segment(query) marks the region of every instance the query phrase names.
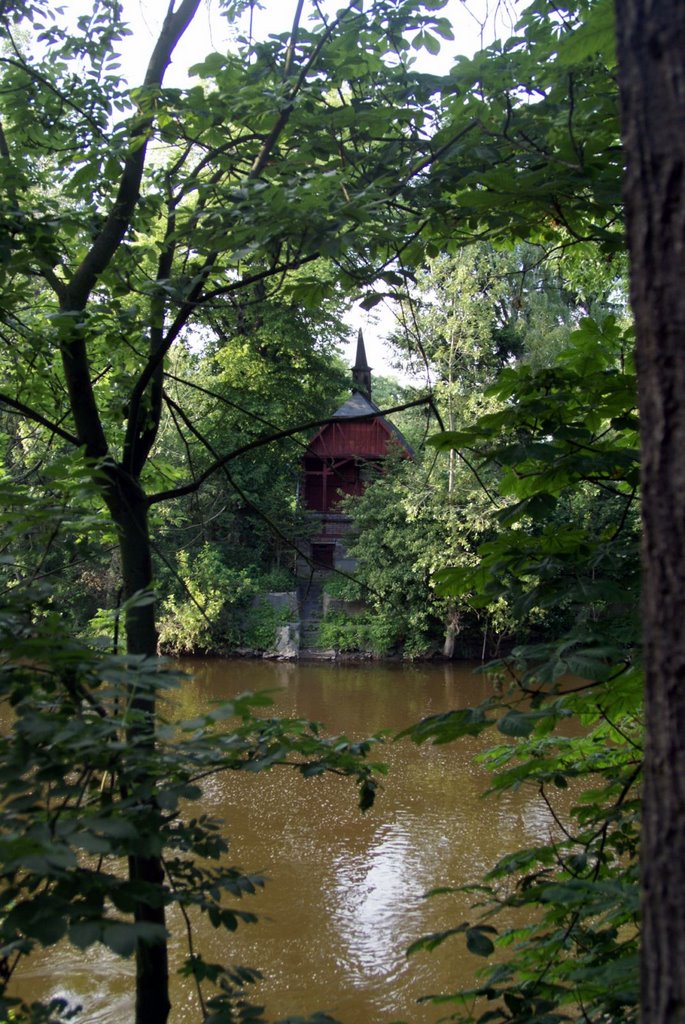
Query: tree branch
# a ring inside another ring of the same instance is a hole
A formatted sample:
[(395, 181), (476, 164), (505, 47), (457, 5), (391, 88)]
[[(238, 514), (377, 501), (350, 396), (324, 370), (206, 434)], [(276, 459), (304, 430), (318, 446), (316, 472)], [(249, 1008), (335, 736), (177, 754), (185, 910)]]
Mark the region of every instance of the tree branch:
[[(140, 187), (146, 158), (147, 138), (153, 124), (154, 113), (141, 118), (132, 129), (129, 154), (125, 160), (117, 194), (101, 231), (64, 290), (60, 300), (61, 313), (72, 318), (71, 328), (62, 346), (62, 358), (72, 411), (80, 441), (85, 444), (88, 456), (102, 456), (107, 452), (108, 446), (91, 383), (86, 339), (80, 316), (99, 277), (114, 257), (130, 225), (140, 194)], [(201, 0), (183, 0), (175, 13), (170, 6), (149, 62), (144, 81), (144, 88), (160, 87), (174, 49), (196, 12)]]
[[(132, 215), (138, 200), (147, 149), (147, 137), (154, 120), (154, 114), (142, 117), (131, 132), (131, 145), (129, 154), (125, 161), (116, 198), (102, 229), (89, 251), (76, 271), (67, 289), (68, 296), (64, 307), (66, 311), (83, 309), (97, 278), (108, 265), (130, 225)], [(183, 0), (176, 13), (169, 8), (146, 71), (143, 87), (147, 89), (161, 86), (174, 49), (196, 13), (200, 0)]]
[(0, 404), (3, 404), (21, 414), (33, 421), (40, 424), (48, 429), (54, 434), (76, 447), (81, 443), (78, 438), (63, 429), (58, 425), (54, 423), (35, 410), (21, 402), (3, 393), (0, 393)]
[[(230, 408), (256, 421), (273, 430), (278, 430), (277, 425), (271, 421), (229, 399), (217, 392), (207, 388), (194, 382), (178, 376), (169, 371), (165, 371), (165, 378), (190, 388), (215, 399)], [(304, 442), (300, 442), (303, 448), (308, 447)]]
[(139, 476), (156, 438), (161, 417), (163, 384), (163, 357), (155, 358), (165, 348), (164, 327), (165, 304), (162, 290), (159, 286), (171, 276), (175, 251), (176, 209), (172, 197), (169, 193), (167, 221), (165, 235), (158, 260), (156, 280), (157, 287), (150, 296), (150, 314), (149, 343), (150, 359), (156, 359), (156, 367), (151, 379), (150, 407), (142, 416), (141, 399), (130, 403), (123, 448), (122, 465), (133, 478)]
[(287, 271), (297, 269), (319, 258), (318, 252), (305, 257), (297, 257), (283, 265), (279, 265), (234, 281), (230, 284), (202, 295), (203, 285), (219, 253), (214, 253), (208, 258), (196, 284), (176, 315), (165, 336), (164, 342), (150, 358), (133, 388), (129, 405), (130, 416), (136, 416), (145, 391), (153, 376), (200, 302), (207, 304), (217, 298), (248, 287), (254, 284), (282, 274)]
[[(225, 463), (221, 469), (228, 484), (236, 492), (247, 507), (265, 523), (271, 532), (281, 540), (314, 570), (315, 566), (309, 555), (297, 546), (295, 542), (283, 532), (270, 516), (254, 502), (240, 486), (230, 473)], [(174, 402), (166, 393), (165, 398), (173, 417), (176, 412), (187, 428), (210, 454), (219, 462), (220, 458), (209, 440), (197, 429), (181, 406)], [(356, 583), (358, 582), (353, 575), (338, 568), (335, 571), (337, 575)], [(365, 588), (376, 596), (381, 597), (378, 591), (371, 587)], [(177, 431), (181, 434), (180, 430), (177, 424)]]
[(73, 100), (67, 93), (60, 90), (45, 76), (41, 74), (34, 68), (28, 64), (12, 39), (12, 47), (18, 55), (17, 59), (5, 57), (0, 57), (0, 63), (18, 68), (22, 71), (31, 79), (47, 89), (61, 101), (64, 105), (72, 108), (88, 123), (98, 137), (103, 138), (103, 129), (92, 116), (85, 110), (77, 104)]
[[(315, 65), (324, 46), (330, 38), (334, 30), (351, 8), (349, 7), (343, 13), (327, 26), (305, 65), (301, 70), (287, 100), (277, 118), (259, 153), (252, 164), (248, 177), (252, 179), (258, 176), (266, 165), (275, 145), (291, 117), (295, 99), (302, 88), (308, 74)], [(284, 81), (288, 78), (292, 62), (299, 29), (299, 23), (303, 6), (303, 0), (299, 0), (295, 15), (289, 43), (286, 54), (286, 62), (284, 68)]]
[[(248, 452), (279, 440), (283, 440), (296, 434), (322, 427), (337, 420), (330, 417), (320, 420), (312, 421), (270, 434), (260, 436), (219, 458), (194, 480), (185, 485), (151, 495), (147, 499), (147, 504), (151, 505), (164, 501), (178, 498), (196, 492), (208, 478), (230, 462)], [(370, 414), (346, 418), (344, 422), (366, 422), (414, 407), (431, 404), (432, 400), (429, 396)]]

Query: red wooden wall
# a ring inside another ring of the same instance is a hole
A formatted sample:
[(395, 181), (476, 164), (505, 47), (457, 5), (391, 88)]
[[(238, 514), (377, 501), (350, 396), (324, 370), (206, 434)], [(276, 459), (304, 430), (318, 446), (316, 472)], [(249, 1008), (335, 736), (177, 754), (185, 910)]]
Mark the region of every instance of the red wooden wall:
[(321, 457), (359, 456), (365, 458), (383, 458), (387, 453), (388, 443), (392, 435), (385, 425), (380, 420), (348, 422), (342, 419), (327, 425), (316, 435), (309, 446), (309, 451)]
[(327, 512), (335, 511), (343, 496), (362, 494), (365, 484), (363, 472), (369, 463), (377, 463), (387, 455), (389, 442), (396, 440), (388, 427), (381, 420), (361, 421), (348, 421), (341, 419), (326, 425), (313, 439), (304, 458), (304, 505), (310, 511)]

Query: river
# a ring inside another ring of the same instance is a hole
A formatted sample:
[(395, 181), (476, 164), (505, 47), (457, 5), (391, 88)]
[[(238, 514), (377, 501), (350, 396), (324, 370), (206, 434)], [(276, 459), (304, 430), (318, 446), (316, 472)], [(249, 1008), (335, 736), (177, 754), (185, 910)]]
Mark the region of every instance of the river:
[[(467, 896), (423, 898), (428, 889), (474, 882), (504, 851), (546, 839), (554, 826), (547, 810), (532, 790), (482, 800), (489, 773), (473, 761), (476, 753), (493, 740), (485, 736), (445, 746), (416, 746), (406, 740), (386, 745), (381, 755), (391, 769), (374, 807), (363, 817), (356, 807), (356, 792), (349, 780), (331, 777), (304, 780), (295, 772), (279, 768), (257, 776), (225, 775), (206, 782), (202, 809), (225, 819), (233, 864), (268, 877), (264, 891), (243, 901), (243, 908), (259, 914), (259, 924), (242, 926), (233, 934), (200, 928), (194, 939), (208, 959), (259, 967), (266, 976), (250, 996), (265, 1007), (270, 1020), (322, 1010), (347, 1024), (389, 1024), (400, 1019), (415, 1024), (432, 1024), (447, 1009), (416, 1003), (423, 994), (449, 992), (470, 981), (483, 962), (466, 951), (463, 935), (452, 939), (434, 952), (405, 957), (406, 947), (422, 934), (475, 918)], [(182, 716), (193, 716), (214, 701), (247, 690), (272, 690), (276, 712), (323, 722), (330, 731), (358, 739), (386, 727), (395, 733), (421, 717), (477, 702), (490, 692), (487, 678), (462, 665), (342, 664), (297, 664), (254, 661), (198, 660), (181, 665), (190, 674), (179, 695)], [(96, 947), (83, 953), (64, 946), (36, 958), (21, 973), (20, 990), (25, 999), (61, 996), (82, 1003), (87, 1024), (115, 1024), (132, 1019), (130, 994), (133, 966)], [(174, 980), (172, 1024), (200, 1021), (196, 998), (190, 984)], [(174, 959), (182, 955), (185, 929), (182, 920), (171, 918)]]

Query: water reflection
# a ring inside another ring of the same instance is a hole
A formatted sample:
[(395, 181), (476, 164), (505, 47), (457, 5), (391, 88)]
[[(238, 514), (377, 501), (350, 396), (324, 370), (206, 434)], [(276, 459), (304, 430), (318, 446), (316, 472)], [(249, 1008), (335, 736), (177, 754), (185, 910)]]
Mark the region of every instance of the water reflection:
[[(260, 967), (267, 975), (256, 996), (272, 1019), (324, 1009), (348, 1024), (386, 1024), (401, 1017), (415, 1024), (428, 1024), (441, 1016), (437, 1009), (415, 1004), (425, 992), (448, 992), (472, 979), (472, 971), (482, 964), (466, 953), (462, 939), (407, 960), (404, 949), (420, 935), (469, 918), (469, 896), (422, 899), (428, 889), (474, 882), (505, 850), (547, 837), (554, 825), (548, 810), (532, 792), (508, 793), (484, 803), (481, 796), (489, 775), (472, 757), (488, 740), (483, 737), (441, 747), (416, 747), (407, 741), (387, 744), (382, 755), (392, 770), (372, 811), (361, 817), (349, 781), (333, 778), (305, 780), (292, 770), (276, 769), (260, 776), (220, 775), (204, 783), (203, 809), (225, 820), (232, 862), (269, 878), (266, 889), (244, 905), (261, 919), (229, 936), (200, 923), (196, 940), (208, 959)], [(481, 700), (488, 692), (488, 680), (456, 666), (332, 666), (215, 661), (186, 663), (193, 673), (177, 695), (180, 715), (193, 717), (214, 701), (246, 690), (275, 689), (275, 712), (324, 722), (333, 730), (357, 739), (385, 727), (397, 732), (420, 717)], [(72, 995), (85, 1005), (88, 1024), (110, 1024), (131, 1018), (130, 980), (132, 965), (93, 949), (82, 955), (65, 947), (34, 960), (22, 983), (23, 996)], [(199, 1019), (193, 989), (177, 980), (173, 993), (173, 1024)], [(182, 922), (172, 920), (173, 958), (179, 964), (184, 954)]]
[(425, 871), (427, 851), (436, 849), (428, 836), (422, 836), (420, 844), (416, 842), (413, 816), (400, 814), (395, 821), (384, 825), (362, 857), (340, 855), (334, 859), (335, 883), (330, 895), (330, 913), (341, 942), (339, 957), (350, 977), (350, 982), (358, 987), (367, 986), (370, 976), (382, 976), (391, 981), (398, 973), (398, 957), (402, 955), (408, 933), (412, 933), (419, 922), (422, 897), (426, 887)]

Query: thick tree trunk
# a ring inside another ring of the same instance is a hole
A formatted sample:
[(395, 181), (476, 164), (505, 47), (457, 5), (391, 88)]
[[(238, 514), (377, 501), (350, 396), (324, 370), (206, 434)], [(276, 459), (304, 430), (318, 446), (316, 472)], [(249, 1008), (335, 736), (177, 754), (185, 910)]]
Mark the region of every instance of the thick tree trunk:
[(636, 323), (643, 459), (644, 579), (643, 611), (646, 649), (646, 706), (647, 740), (644, 781), (642, 1012), (642, 1024), (685, 1024), (685, 722), (685, 4), (680, 0), (616, 0), (620, 89), (627, 168), (625, 191), (631, 263), (631, 297)]
[[(142, 591), (149, 591), (152, 585), (153, 572), (147, 508), (144, 495), (138, 483), (122, 473), (115, 473), (107, 498), (110, 512), (118, 530), (125, 598), (129, 600)], [(166, 940), (154, 943), (139, 942), (136, 949), (136, 1024), (166, 1024), (170, 1009), (168, 953)], [(129, 878), (157, 887), (160, 899), (151, 903), (139, 902), (134, 911), (135, 920), (165, 927), (165, 912), (163, 901), (164, 872), (161, 860), (157, 857), (131, 856), (129, 860)], [(128, 654), (152, 656), (156, 654), (157, 638), (154, 603), (135, 605), (127, 609), (125, 624)], [(145, 715), (144, 723), (132, 727), (130, 739), (155, 742), (155, 700), (144, 693), (133, 697), (132, 705)], [(150, 816), (156, 816), (159, 810), (151, 803)]]
[[(114, 485), (108, 493), (107, 501), (110, 512), (117, 529), (122, 566), (122, 578), (125, 600), (129, 600), (142, 591), (150, 592), (153, 581), (152, 551), (148, 523), (148, 511), (144, 493), (138, 482), (129, 478), (123, 471), (117, 471), (114, 477)], [(125, 625), (128, 654), (154, 656), (157, 652), (157, 636), (154, 603), (135, 604), (127, 610)]]
[[(135, 1024), (166, 1024), (171, 1007), (169, 996), (168, 946), (166, 940), (155, 943), (139, 942), (136, 948), (136, 983)], [(129, 878), (133, 881), (138, 881), (157, 886), (161, 893), (164, 880), (164, 873), (161, 859), (154, 857), (129, 857)], [(134, 917), (136, 922), (147, 922), (165, 927), (165, 907), (141, 903), (136, 906)]]
[[(89, 355), (90, 340), (82, 313), (87, 309), (103, 272), (110, 266), (130, 228), (139, 199), (146, 159), (147, 138), (155, 120), (153, 112), (131, 126), (131, 146), (123, 165), (118, 190), (96, 238), (67, 284), (56, 287), (61, 313), (72, 321), (72, 331), (61, 343), (64, 373), (78, 440), (109, 477), (103, 493), (119, 536), (125, 599), (152, 588), (152, 559), (145, 498), (137, 478), (153, 445), (161, 413), (161, 371), (165, 348), (162, 338), (165, 310), (153, 304), (150, 358), (130, 396), (128, 424), (123, 446), (125, 469), (109, 460), (109, 446), (93, 383)], [(165, 939), (155, 943), (139, 941), (136, 951), (136, 1024), (166, 1024), (169, 1012), (167, 943)], [(171, 0), (145, 74), (144, 87), (160, 88), (173, 52), (199, 7), (200, 0)], [(155, 898), (137, 905), (134, 919), (166, 927), (163, 900), (164, 871), (160, 857), (135, 855), (129, 859), (129, 878), (155, 888)], [(128, 654), (155, 656), (157, 640), (153, 602), (130, 606), (125, 616)], [(155, 697), (133, 693), (132, 706), (143, 713), (143, 720), (130, 727), (129, 739), (155, 744)], [(152, 400), (144, 423), (140, 414), (146, 395)], [(153, 802), (149, 803), (152, 822), (159, 813)], [(166, 273), (171, 267), (171, 254), (162, 266)]]

